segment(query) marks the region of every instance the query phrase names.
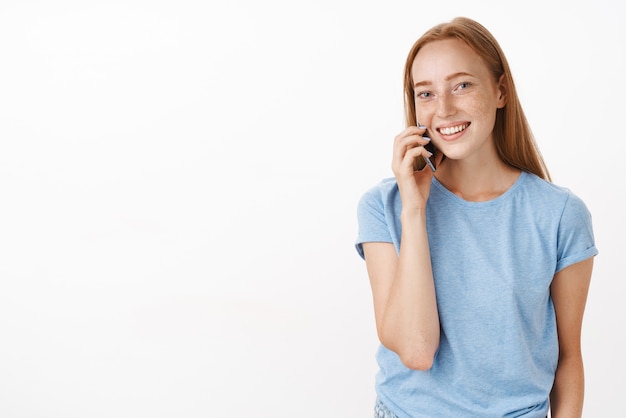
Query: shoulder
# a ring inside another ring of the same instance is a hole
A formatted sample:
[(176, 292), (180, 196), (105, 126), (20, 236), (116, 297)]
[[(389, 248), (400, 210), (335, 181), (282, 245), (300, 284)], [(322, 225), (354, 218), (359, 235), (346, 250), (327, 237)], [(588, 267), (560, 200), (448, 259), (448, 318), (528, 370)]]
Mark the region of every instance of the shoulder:
[(568, 188), (543, 179), (531, 173), (523, 173), (524, 177), (523, 185), (522, 189), (524, 194), (536, 204), (538, 208), (555, 210), (561, 212), (567, 209), (581, 210), (587, 211), (584, 201)]
[(397, 183), (395, 178), (389, 177), (390, 178), (385, 178), (380, 181), (368, 189), (364, 194), (364, 196), (386, 196), (391, 194), (398, 189)]
[(551, 182), (531, 173), (525, 172), (521, 174), (524, 176), (524, 182), (523, 184), (525, 189), (540, 196), (555, 199), (567, 200), (569, 194), (571, 193), (569, 189)]
[(364, 258), (364, 254), (362, 244), (366, 242), (390, 242), (397, 243), (399, 232), (395, 229), (399, 228), (398, 214), (401, 206), (397, 184), (394, 178), (388, 178), (381, 181), (366, 191), (359, 200), (357, 211), (358, 227), (358, 235), (356, 243), (356, 248), (362, 258)]
[(558, 262), (556, 272), (568, 266), (597, 254), (598, 250), (595, 246), (592, 217), (584, 201), (570, 189), (547, 181), (533, 175), (527, 175), (525, 188), (527, 188), (534, 197), (533, 210), (535, 219), (545, 219), (547, 223), (555, 226), (557, 255)]
[(380, 181), (365, 191), (361, 197), (358, 205), (360, 209), (364, 207), (376, 207), (383, 208), (387, 206), (399, 196), (398, 187), (395, 178), (385, 178)]

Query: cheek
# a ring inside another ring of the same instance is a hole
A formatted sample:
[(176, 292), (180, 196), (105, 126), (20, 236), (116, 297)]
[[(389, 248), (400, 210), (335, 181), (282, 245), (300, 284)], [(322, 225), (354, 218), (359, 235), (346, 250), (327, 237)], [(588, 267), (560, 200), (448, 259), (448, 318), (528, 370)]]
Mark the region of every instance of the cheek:
[(497, 110), (497, 104), (492, 97), (488, 97), (484, 95), (478, 95), (470, 97), (468, 96), (465, 109), (471, 109), (470, 114), (477, 122), (479, 120), (492, 129), (494, 124)]
[(483, 102), (481, 106), (478, 107), (478, 110), (483, 117), (488, 118), (495, 118), (496, 113), (497, 109), (496, 107), (490, 104)]
[[(494, 98), (485, 94), (475, 94), (457, 97), (453, 105), (456, 109), (476, 121), (483, 120), (490, 124), (495, 122), (495, 117), (497, 109), (497, 103)], [(437, 107), (435, 102), (416, 106), (416, 112), (417, 120), (421, 124), (431, 128), (433, 118), (437, 112)]]
[[(484, 117), (490, 114), (490, 110), (492, 107), (490, 102), (487, 97), (485, 97), (482, 95), (472, 95), (464, 98), (464, 107), (469, 110), (470, 108), (472, 114), (476, 117)], [(494, 111), (495, 114), (495, 108)]]
[(419, 123), (428, 127), (431, 127), (432, 123), (432, 119), (435, 113), (431, 108), (433, 106), (421, 106), (416, 109), (416, 118)]

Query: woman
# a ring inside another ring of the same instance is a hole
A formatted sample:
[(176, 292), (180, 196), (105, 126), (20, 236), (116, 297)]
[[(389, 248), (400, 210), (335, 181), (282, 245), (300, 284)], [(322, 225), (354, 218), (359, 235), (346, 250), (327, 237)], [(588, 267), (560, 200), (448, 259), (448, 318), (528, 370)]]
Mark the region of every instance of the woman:
[[(550, 407), (553, 418), (582, 416), (584, 381), (580, 339), (581, 325), (596, 250), (589, 213), (583, 202), (569, 190), (552, 184), (519, 102), (508, 64), (499, 44), (483, 26), (465, 17), (429, 29), (414, 45), (407, 57), (404, 80), (407, 128), (394, 138), (392, 167), (395, 178), (384, 180), (364, 194), (358, 205), (359, 230), (356, 248), (365, 260), (373, 294), (376, 327), (381, 344), (376, 356), (380, 369), (376, 379), (376, 417), (546, 417)], [(414, 163), (426, 157), (436, 166), (415, 171)], [(435, 149), (434, 155), (424, 147), (431, 142)]]

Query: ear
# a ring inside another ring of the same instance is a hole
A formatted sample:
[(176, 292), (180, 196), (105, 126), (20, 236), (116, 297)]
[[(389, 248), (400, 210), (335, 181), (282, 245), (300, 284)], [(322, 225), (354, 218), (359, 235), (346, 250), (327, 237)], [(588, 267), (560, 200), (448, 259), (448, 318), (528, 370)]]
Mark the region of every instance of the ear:
[(506, 106), (507, 100), (507, 88), (505, 78), (505, 74), (501, 74), (500, 79), (499, 78), (497, 88), (499, 95), (497, 108), (503, 108)]

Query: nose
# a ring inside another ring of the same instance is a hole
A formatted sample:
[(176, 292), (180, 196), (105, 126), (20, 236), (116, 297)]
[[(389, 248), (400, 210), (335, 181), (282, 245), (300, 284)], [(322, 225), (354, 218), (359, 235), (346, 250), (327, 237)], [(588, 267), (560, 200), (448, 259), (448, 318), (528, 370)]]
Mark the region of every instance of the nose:
[(437, 115), (443, 118), (456, 114), (456, 109), (454, 101), (454, 97), (449, 94), (443, 94), (438, 97), (437, 106)]

